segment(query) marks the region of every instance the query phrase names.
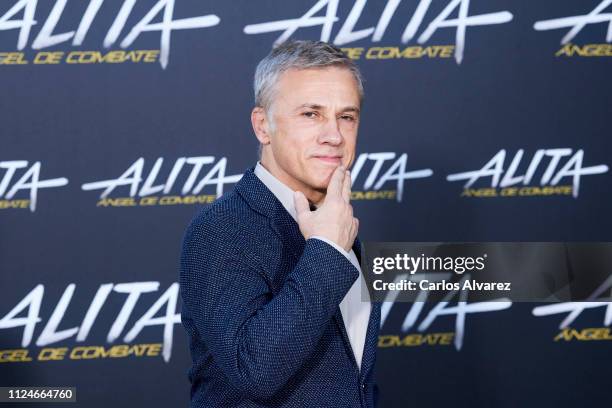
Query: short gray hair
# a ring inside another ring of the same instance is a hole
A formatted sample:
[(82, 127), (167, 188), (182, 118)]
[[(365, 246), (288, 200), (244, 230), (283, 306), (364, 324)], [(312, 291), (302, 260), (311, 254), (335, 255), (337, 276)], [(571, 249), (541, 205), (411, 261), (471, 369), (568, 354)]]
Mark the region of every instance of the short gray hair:
[[(273, 129), (274, 127), (271, 112), (274, 96), (275, 87), (279, 77), (282, 73), (290, 69), (301, 69), (336, 67), (346, 68), (352, 73), (357, 84), (358, 92), (361, 104), (364, 98), (363, 79), (357, 66), (341, 49), (322, 41), (298, 40), (290, 40), (277, 45), (257, 66), (254, 78), (254, 87), (255, 105), (264, 108)], [(261, 144), (258, 151), (261, 158)]]

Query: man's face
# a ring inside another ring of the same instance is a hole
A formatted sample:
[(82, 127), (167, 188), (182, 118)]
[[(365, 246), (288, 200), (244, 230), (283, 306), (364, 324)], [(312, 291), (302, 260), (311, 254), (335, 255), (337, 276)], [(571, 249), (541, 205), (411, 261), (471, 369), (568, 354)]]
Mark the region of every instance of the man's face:
[(270, 144), (263, 147), (262, 164), (274, 175), (294, 190), (301, 190), (309, 199), (324, 194), (334, 169), (341, 163), (348, 169), (354, 160), (356, 141), (359, 122), (359, 111), (360, 103), (357, 83), (350, 71), (345, 68), (330, 67), (321, 69), (289, 70), (281, 74), (275, 90), (272, 112), (275, 129), (270, 134)]

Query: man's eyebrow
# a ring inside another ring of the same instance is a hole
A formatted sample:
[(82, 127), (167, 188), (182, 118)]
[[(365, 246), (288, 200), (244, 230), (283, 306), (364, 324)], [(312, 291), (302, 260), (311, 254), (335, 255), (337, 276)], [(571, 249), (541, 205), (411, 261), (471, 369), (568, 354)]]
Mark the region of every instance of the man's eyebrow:
[[(315, 110), (324, 110), (325, 108), (324, 106), (314, 103), (304, 103), (296, 108), (296, 110), (299, 110), (303, 108), (307, 108)], [(360, 109), (358, 107), (354, 106), (346, 106), (339, 110), (342, 112), (354, 112), (358, 114), (360, 113)]]
[(296, 110), (299, 110), (303, 108), (307, 108), (315, 110), (322, 110), (325, 108), (321, 105), (320, 105), (313, 103), (304, 103), (296, 108)]
[(358, 114), (360, 113), (360, 109), (358, 107), (354, 106), (349, 106), (345, 107), (340, 111), (345, 112), (353, 112)]

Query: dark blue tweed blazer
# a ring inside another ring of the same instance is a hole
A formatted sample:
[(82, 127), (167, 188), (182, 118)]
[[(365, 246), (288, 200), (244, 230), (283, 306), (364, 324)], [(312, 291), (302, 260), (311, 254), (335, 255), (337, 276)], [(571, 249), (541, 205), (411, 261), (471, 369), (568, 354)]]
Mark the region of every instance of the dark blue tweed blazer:
[[(357, 366), (338, 305), (358, 276), (358, 271), (344, 255), (322, 240), (303, 238), (295, 221), (269, 189), (260, 181), (251, 168), (247, 170), (234, 189), (200, 211), (189, 226), (185, 234), (181, 258), (180, 286), (183, 303), (182, 322), (189, 338), (193, 365), (189, 372), (191, 384), (191, 407), (374, 407), (377, 391), (374, 379), (374, 365), (380, 319), (380, 304), (374, 303), (368, 328), (361, 371)], [(353, 248), (359, 259), (360, 245), (357, 239)]]

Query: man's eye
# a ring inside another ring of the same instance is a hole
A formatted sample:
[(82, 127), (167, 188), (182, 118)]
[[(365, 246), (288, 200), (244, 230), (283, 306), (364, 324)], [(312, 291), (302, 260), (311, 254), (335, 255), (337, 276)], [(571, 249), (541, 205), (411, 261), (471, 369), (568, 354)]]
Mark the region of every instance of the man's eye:
[(306, 118), (315, 118), (317, 115), (317, 113), (313, 111), (308, 111), (310, 112), (305, 112), (301, 115), (308, 117)]
[(349, 121), (353, 121), (356, 119), (353, 116), (349, 115), (345, 115), (341, 116), (341, 118)]

